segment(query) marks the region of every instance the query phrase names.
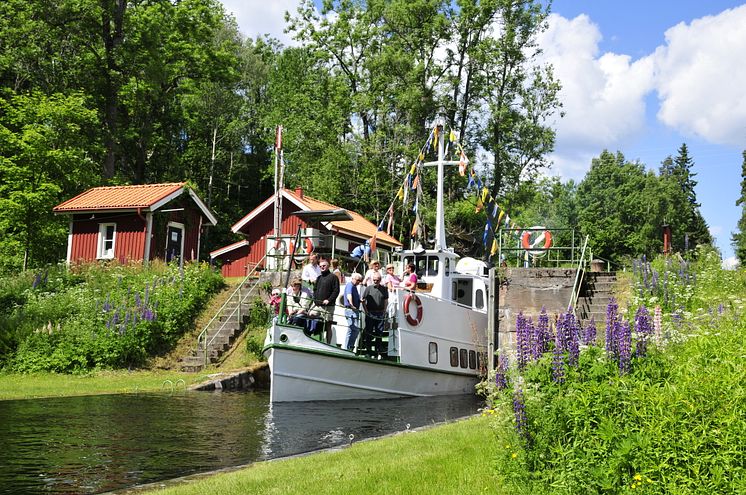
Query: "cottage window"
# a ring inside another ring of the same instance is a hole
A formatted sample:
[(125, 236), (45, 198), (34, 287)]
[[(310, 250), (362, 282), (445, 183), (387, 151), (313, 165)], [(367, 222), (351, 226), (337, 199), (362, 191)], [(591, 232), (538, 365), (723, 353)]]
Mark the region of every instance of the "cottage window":
[(116, 234), (116, 223), (103, 223), (99, 225), (99, 230), (97, 246), (97, 259), (114, 259), (114, 253)]

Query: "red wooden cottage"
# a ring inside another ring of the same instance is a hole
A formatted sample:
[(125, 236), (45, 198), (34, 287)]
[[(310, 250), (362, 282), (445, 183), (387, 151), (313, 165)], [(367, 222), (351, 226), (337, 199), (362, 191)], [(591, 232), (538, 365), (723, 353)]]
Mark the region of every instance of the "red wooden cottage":
[(184, 183), (166, 183), (143, 185), (103, 187), (93, 188), (55, 207), (53, 211), (58, 214), (68, 214), (70, 218), (67, 253), (67, 263), (75, 262), (116, 259), (121, 262), (132, 261), (147, 261), (158, 258), (168, 261), (178, 259), (180, 263), (198, 259), (202, 226), (217, 224), (216, 218), (191, 188)]
[(282, 207), (281, 232), (279, 240), (274, 237), (275, 195), (271, 196), (232, 226), (232, 231), (244, 235), (245, 239), (211, 252), (210, 257), (222, 263), (223, 276), (245, 276), (255, 266), (260, 263), (267, 269), (279, 268), (283, 262), (287, 263), (289, 256), (281, 256), (289, 252), (300, 225), (302, 236), (300, 259), (304, 257), (310, 247), (323, 256), (351, 260), (350, 255), (357, 246), (363, 245), (376, 234), (376, 252), (374, 257), (386, 261), (393, 249), (402, 246), (399, 241), (383, 232), (377, 232), (377, 227), (359, 214), (304, 195), (302, 189), (291, 190), (281, 189)]

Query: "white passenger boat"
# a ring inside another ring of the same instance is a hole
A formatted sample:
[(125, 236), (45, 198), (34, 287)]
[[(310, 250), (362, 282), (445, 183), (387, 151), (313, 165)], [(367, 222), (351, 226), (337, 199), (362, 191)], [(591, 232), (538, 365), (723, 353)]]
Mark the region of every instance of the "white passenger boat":
[(263, 352), (267, 358), (271, 372), (271, 402), (384, 398), (408, 396), (454, 395), (474, 392), (474, 387), (486, 370), (488, 280), (487, 267), (483, 262), (468, 258), (462, 259), (446, 246), (443, 207), (443, 186), (444, 166), (458, 164), (444, 160), (443, 141), (444, 131), (440, 128), (438, 144), (438, 161), (423, 164), (437, 167), (438, 189), (435, 241), (433, 249), (404, 250), (399, 253), (399, 274), (407, 263), (414, 263), (417, 269), (418, 285), (416, 291), (398, 290), (389, 296), (396, 303), (385, 326), (383, 353), (373, 354), (358, 346), (353, 352), (344, 349), (347, 327), (343, 305), (337, 304), (333, 320), (333, 337), (329, 343), (320, 335), (311, 334), (306, 328), (276, 319), (268, 329)]

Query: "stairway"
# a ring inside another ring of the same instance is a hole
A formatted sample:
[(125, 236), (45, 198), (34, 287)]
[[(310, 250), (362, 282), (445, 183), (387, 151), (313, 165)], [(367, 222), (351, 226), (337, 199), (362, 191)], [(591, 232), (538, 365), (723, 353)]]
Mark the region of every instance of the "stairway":
[(243, 331), (249, 320), (251, 302), (258, 291), (258, 281), (251, 281), (245, 280), (238, 287), (207, 325), (200, 335), (196, 348), (192, 350), (190, 355), (183, 357), (180, 363), (181, 370), (187, 372), (197, 372), (202, 370), (205, 365), (218, 362), (223, 354), (230, 349), (233, 344)]
[(576, 313), (583, 326), (593, 317), (597, 328), (601, 325), (605, 324), (606, 312), (610, 298), (614, 296), (614, 292), (617, 281), (616, 272), (586, 272), (578, 300)]

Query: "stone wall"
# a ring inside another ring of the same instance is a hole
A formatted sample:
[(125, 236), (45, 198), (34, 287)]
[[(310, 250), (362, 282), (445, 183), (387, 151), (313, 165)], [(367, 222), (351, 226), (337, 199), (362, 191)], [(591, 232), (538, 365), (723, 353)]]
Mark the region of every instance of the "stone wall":
[(506, 268), (499, 293), (499, 332), (497, 348), (511, 351), (515, 349), (516, 316), (520, 312), (536, 321), (543, 306), (553, 321), (555, 314), (566, 311), (570, 298), (576, 274), (575, 269), (529, 268)]

